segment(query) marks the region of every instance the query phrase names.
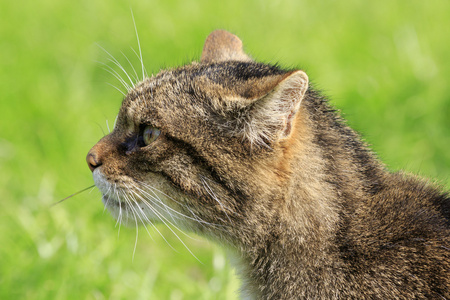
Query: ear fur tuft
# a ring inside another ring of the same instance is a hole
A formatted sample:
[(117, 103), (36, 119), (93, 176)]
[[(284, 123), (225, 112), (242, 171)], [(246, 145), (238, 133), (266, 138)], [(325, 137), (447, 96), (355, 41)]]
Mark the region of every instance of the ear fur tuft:
[(287, 138), (292, 131), (294, 121), (296, 115), (300, 108), (303, 99), (308, 88), (308, 77), (305, 72), (299, 70), (287, 73), (283, 79), (279, 82), (275, 88), (262, 98), (258, 99), (252, 104), (252, 108), (248, 112), (244, 125), (239, 132), (253, 145), (268, 145), (280, 139)]

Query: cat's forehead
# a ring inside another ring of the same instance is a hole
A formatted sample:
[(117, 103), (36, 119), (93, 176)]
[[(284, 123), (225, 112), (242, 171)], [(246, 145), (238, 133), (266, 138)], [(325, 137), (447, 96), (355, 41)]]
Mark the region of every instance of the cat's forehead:
[(157, 120), (160, 115), (188, 114), (195, 115), (200, 114), (204, 106), (220, 106), (220, 101), (215, 100), (230, 98), (234, 99), (250, 97), (252, 90), (259, 82), (271, 77), (276, 77), (287, 72), (275, 66), (252, 62), (230, 61), (226, 62), (204, 64), (195, 62), (175, 69), (163, 70), (156, 75), (148, 78), (136, 85), (134, 89), (129, 92), (122, 104), (121, 112), (122, 118), (128, 119), (127, 123), (143, 123), (147, 120)]
[(147, 78), (137, 84), (133, 89), (129, 91), (122, 103), (118, 118), (119, 122), (131, 132), (137, 125), (145, 123), (150, 123), (155, 126), (160, 126), (157, 121), (161, 119), (161, 114), (173, 113), (182, 106), (184, 109), (188, 109), (190, 105), (180, 105), (186, 101), (186, 97), (180, 97), (186, 94), (186, 90), (191, 83), (186, 74), (177, 69), (173, 70), (164, 70), (155, 75)]

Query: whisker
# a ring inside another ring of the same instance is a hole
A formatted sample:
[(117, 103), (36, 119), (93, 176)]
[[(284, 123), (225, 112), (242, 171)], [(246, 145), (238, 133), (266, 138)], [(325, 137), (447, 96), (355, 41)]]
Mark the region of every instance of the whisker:
[[(103, 213), (105, 213), (107, 207), (110, 200), (110, 199), (108, 196), (107, 199), (104, 205)], [(108, 185), (108, 188), (105, 194), (108, 195), (111, 188), (111, 185)]]
[[(118, 238), (120, 238), (120, 233), (121, 225), (123, 218), (123, 214), (120, 208), (119, 212), (119, 216), (117, 222), (119, 222), (118, 233)], [(116, 224), (117, 226), (117, 223)]]
[(116, 184), (114, 184), (113, 189), (113, 193), (118, 201), (119, 211), (119, 215), (116, 222), (115, 226), (116, 228), (118, 224), (119, 225), (118, 232), (118, 238), (120, 237), (120, 233), (121, 225), (123, 217), (122, 204), (121, 198), (119, 197), (119, 193), (118, 193)]
[[(131, 90), (131, 88), (125, 80), (121, 77), (119, 73), (110, 66), (109, 65), (99, 61), (96, 62), (104, 66), (103, 69), (107, 72), (114, 76), (125, 88), (127, 91)], [(109, 60), (111, 61), (110, 58)]]
[(139, 180), (139, 184), (141, 184), (146, 187), (150, 189), (158, 192), (177, 204), (181, 205), (182, 206), (183, 204), (167, 194), (160, 190), (144, 182), (140, 181)]
[[(152, 223), (147, 217), (138, 204), (135, 198), (130, 195), (126, 193), (124, 193), (124, 197), (129, 201), (126, 201), (130, 204), (130, 208), (134, 211), (139, 219), (146, 230), (149, 236), (153, 239), (153, 238), (145, 225), (147, 225), (146, 224), (141, 217), (141, 216), (149, 223), (153, 225)], [(136, 204), (136, 205), (139, 210), (139, 212), (133, 207), (132, 203)]]
[[(162, 217), (171, 225), (178, 231), (182, 234), (190, 239), (197, 241), (199, 240), (195, 238), (194, 238), (178, 227), (175, 220), (172, 220), (176, 223), (175, 224), (173, 223), (165, 217), (162, 213), (158, 212), (155, 208), (151, 207), (151, 204), (146, 201), (146, 199), (142, 198), (142, 201), (156, 214), (157, 214), (160, 219)], [(164, 225), (168, 226), (168, 224), (166, 224)], [(203, 223), (202, 225), (204, 226)]]
[(95, 185), (92, 185), (73, 194), (52, 204), (48, 207), (50, 208), (62, 202), (79, 194), (89, 189), (91, 189), (95, 188)]
[(131, 84), (131, 86), (128, 86), (128, 90), (131, 90), (131, 87), (134, 87), (134, 84), (132, 80), (128, 74), (125, 69), (116, 58), (100, 45), (98, 44), (97, 44), (104, 52), (110, 56), (110, 59), (107, 59), (116, 65), (126, 76), (130, 82)]
[[(117, 122), (118, 116), (117, 114), (114, 122), (114, 127), (115, 129)], [(124, 96), (125, 96), (125, 95), (124, 94)]]
[(131, 13), (134, 26), (136, 36), (139, 50), (139, 56), (141, 64), (142, 72), (142, 80), (144, 80), (146, 76), (146, 72), (145, 70), (143, 61), (141, 48), (140, 41), (139, 37), (135, 20), (133, 12), (134, 11), (130, 8)]
[(128, 74), (128, 73), (122, 65), (114, 58), (115, 59), (109, 59), (107, 60), (111, 62), (115, 65), (124, 73), (131, 85), (128, 85), (128, 82), (127, 85), (129, 88), (130, 91), (134, 86), (135, 84), (132, 79)]
[(136, 233), (135, 241), (132, 258), (132, 261), (134, 261), (135, 254), (137, 246), (139, 231), (138, 226), (138, 222), (135, 211), (134, 210), (132, 202), (127, 198), (127, 194), (124, 192), (122, 192), (122, 193), (124, 197), (122, 198), (126, 201), (125, 202), (130, 209), (129, 211), (132, 213), (135, 223)]
[[(169, 242), (164, 236), (158, 229), (155, 224), (152, 223), (154, 222), (149, 221), (145, 214), (144, 215), (145, 217), (152, 226), (159, 234), (169, 246), (171, 248), (176, 252), (178, 253), (178, 252)], [(147, 203), (145, 201), (144, 203), (151, 211), (155, 213), (154, 209)], [(134, 190), (133, 193), (135, 193)], [(137, 196), (139, 196), (138, 194)]]
[(125, 98), (126, 96), (126, 94), (117, 87), (116, 86), (111, 84), (107, 82), (106, 84), (107, 84), (119, 91)]
[[(183, 214), (172, 208), (163, 202), (158, 196), (155, 192), (150, 190), (152, 192), (153, 196), (148, 194), (145, 190), (142, 190), (143, 193), (147, 194), (147, 196), (151, 199), (156, 200), (156, 203), (152, 201), (152, 203), (156, 204), (159, 208), (164, 209), (166, 212), (171, 218), (173, 222), (177, 222), (175, 220), (175, 218), (179, 219), (183, 218), (187, 218), (187, 216)], [(172, 214), (170, 210), (171, 210), (176, 213), (174, 214)], [(162, 208), (161, 206), (162, 204)]]
[[(140, 198), (143, 203), (154, 213), (158, 215), (158, 217), (161, 216), (171, 225), (173, 226), (179, 231), (188, 237), (192, 239), (194, 239), (188, 235), (183, 231), (180, 229), (179, 229), (177, 225), (169, 221), (164, 215), (159, 212), (153, 207), (151, 205), (143, 196), (132, 190), (132, 191), (136, 196)], [(169, 215), (171, 215), (170, 212)], [(167, 227), (167, 224), (166, 225)]]
[(131, 62), (126, 55), (122, 52), (121, 52), (122, 54), (128, 62), (132, 69), (135, 75), (134, 77), (135, 83), (135, 85), (138, 81), (139, 83), (139, 77), (136, 71), (136, 70)]
[(230, 222), (231, 223), (233, 223), (230, 218), (226, 210), (227, 209), (231, 211), (229, 208), (225, 208), (216, 196), (213, 191), (204, 178), (204, 176), (200, 175), (200, 178), (204, 187), (207, 192), (222, 208), (222, 209)]
[(151, 199), (156, 200), (156, 202), (155, 204), (162, 209), (163, 209), (170, 215), (172, 215), (170, 211), (171, 211), (182, 217), (189, 218), (189, 217), (172, 208), (166, 204), (157, 196), (155, 192), (150, 190), (151, 193), (152, 191), (153, 196), (151, 195), (146, 191), (142, 189), (139, 190)]
[[(139, 60), (141, 59), (139, 55), (136, 50), (132, 47), (131, 48), (131, 49)], [(145, 70), (145, 66), (144, 69), (143, 73), (144, 79), (147, 77), (148, 77), (147, 71)]]
[[(182, 217), (195, 221), (199, 223), (204, 224), (215, 227), (222, 227), (223, 225), (216, 224), (205, 221), (198, 217), (188, 206), (181, 203), (159, 190), (153, 187), (142, 182), (141, 184), (147, 188), (148, 188), (150, 192), (152, 192), (154, 196), (150, 195), (147, 191), (144, 190), (139, 188), (138, 186), (134, 185), (136, 189), (138, 189), (147, 196), (151, 198), (152, 199), (157, 201), (156, 205), (161, 208), (165, 208), (166, 211), (169, 210)], [(189, 210), (194, 217), (190, 217), (172, 208), (159, 199), (159, 198), (156, 193), (151, 189), (153, 189), (165, 196), (179, 205), (186, 208), (188, 210)], [(164, 207), (161, 207), (158, 203), (162, 205)]]
[[(164, 216), (155, 210), (154, 212), (155, 212), (160, 219), (175, 236), (189, 252), (196, 260), (203, 264), (184, 242), (172, 228), (168, 225), (167, 224), (162, 218), (163, 218), (170, 223)], [(178, 229), (179, 228), (174, 225), (173, 226)]]
[(100, 124), (96, 123), (96, 124), (102, 132), (103, 136), (105, 136), (106, 135), (104, 130)]
[[(168, 225), (168, 223), (176, 228), (178, 229), (178, 227), (172, 223), (163, 215), (156, 210), (152, 208), (150, 208), (155, 214), (162, 222), (175, 236), (189, 252), (196, 260), (203, 264), (195, 255), (172, 228), (172, 227)], [(142, 199), (140, 195), (139, 194), (135, 194)], [(167, 224), (166, 221), (168, 222)]]

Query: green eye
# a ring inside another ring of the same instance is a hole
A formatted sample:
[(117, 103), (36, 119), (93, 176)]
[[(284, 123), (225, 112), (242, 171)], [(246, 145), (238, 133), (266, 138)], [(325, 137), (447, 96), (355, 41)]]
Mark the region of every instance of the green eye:
[(158, 128), (155, 128), (150, 126), (146, 126), (144, 129), (143, 134), (143, 141), (145, 145), (146, 146), (150, 144), (156, 140), (159, 136), (161, 132)]

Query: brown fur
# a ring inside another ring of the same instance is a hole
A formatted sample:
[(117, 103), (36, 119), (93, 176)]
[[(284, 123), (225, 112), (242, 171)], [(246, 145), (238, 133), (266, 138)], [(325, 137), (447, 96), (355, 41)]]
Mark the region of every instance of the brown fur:
[[(359, 138), (357, 134), (345, 124), (322, 96), (309, 86), (306, 73), (296, 70), (286, 70), (252, 61), (242, 50), (242, 43), (237, 37), (224, 31), (215, 31), (207, 39), (200, 62), (160, 73), (141, 82), (127, 96), (123, 102), (114, 131), (92, 148), (87, 157), (96, 184), (104, 195), (104, 203), (114, 216), (125, 222), (162, 220), (166, 217), (175, 217), (177, 225), (204, 235), (230, 247), (235, 252), (239, 271), (244, 282), (243, 296), (261, 299), (450, 299), (450, 201), (447, 194), (428, 182), (402, 173), (389, 173)], [(142, 133), (145, 126), (159, 128), (163, 133), (150, 145), (142, 145)]]

